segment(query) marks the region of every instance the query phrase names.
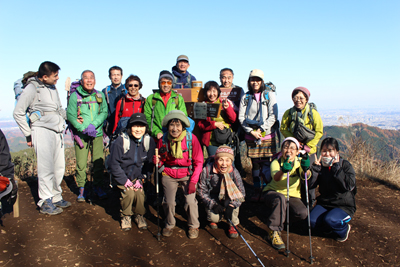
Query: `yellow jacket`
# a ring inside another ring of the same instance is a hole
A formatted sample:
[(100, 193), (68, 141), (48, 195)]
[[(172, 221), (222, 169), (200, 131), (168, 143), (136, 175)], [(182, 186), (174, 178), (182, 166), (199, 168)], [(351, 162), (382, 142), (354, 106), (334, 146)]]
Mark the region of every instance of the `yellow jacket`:
[[(317, 145), (319, 141), (323, 135), (323, 125), (322, 120), (317, 110), (313, 109), (311, 109), (311, 111), (313, 115), (313, 124), (311, 124), (309, 116), (308, 115), (305, 119), (305, 126), (310, 129), (316, 132), (314, 139), (313, 139), (306, 144), (310, 149), (310, 154), (312, 154), (316, 153), (317, 149)], [(293, 133), (291, 132), (290, 125), (292, 121), (292, 119), (290, 113), (291, 108), (287, 110), (286, 110), (282, 118), (280, 130), (282, 134), (285, 138), (289, 137), (293, 137)], [(302, 113), (303, 115), (306, 109), (306, 108), (302, 109)], [(305, 105), (309, 105), (308, 103)]]

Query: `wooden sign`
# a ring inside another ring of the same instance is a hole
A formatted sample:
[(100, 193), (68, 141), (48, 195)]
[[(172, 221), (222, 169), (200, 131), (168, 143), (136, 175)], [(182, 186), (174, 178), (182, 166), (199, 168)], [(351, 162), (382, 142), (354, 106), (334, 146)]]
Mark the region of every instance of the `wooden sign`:
[(200, 88), (187, 88), (183, 89), (172, 89), (174, 92), (182, 96), (183, 97), (185, 102), (200, 102), (204, 101), (204, 96)]
[(204, 117), (204, 111), (201, 109), (204, 109), (204, 104), (206, 105), (206, 117), (219, 117), (221, 109), (221, 105), (219, 104), (197, 103), (198, 102), (185, 102), (187, 113), (189, 117), (194, 118), (195, 118), (195, 113), (194, 108), (195, 110), (195, 103), (196, 105), (196, 113), (200, 116)]
[(236, 101), (240, 100), (241, 95), (242, 91), (242, 88), (226, 88), (222, 87), (220, 88), (221, 92), (220, 99), (221, 102), (227, 98), (232, 101)]

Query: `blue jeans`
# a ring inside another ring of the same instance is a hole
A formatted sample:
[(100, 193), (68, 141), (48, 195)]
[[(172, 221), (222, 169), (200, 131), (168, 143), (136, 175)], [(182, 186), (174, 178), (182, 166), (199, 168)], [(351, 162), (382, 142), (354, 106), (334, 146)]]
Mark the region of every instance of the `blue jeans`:
[(332, 231), (342, 238), (345, 236), (348, 228), (348, 223), (351, 219), (351, 216), (346, 213), (346, 212), (339, 208), (328, 209), (323, 207), (320, 205), (316, 205), (311, 212), (310, 215), (311, 229), (318, 229), (324, 231)]

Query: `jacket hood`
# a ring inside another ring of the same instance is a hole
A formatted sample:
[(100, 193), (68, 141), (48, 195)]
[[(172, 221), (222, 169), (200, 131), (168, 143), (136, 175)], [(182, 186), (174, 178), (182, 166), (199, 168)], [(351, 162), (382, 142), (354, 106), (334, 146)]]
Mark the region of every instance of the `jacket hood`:
[(94, 92), (95, 94), (95, 89), (91, 92), (93, 93), (88, 93), (87, 91), (83, 89), (82, 85), (80, 85), (76, 90), (83, 96), (81, 97), (86, 97), (92, 95)]

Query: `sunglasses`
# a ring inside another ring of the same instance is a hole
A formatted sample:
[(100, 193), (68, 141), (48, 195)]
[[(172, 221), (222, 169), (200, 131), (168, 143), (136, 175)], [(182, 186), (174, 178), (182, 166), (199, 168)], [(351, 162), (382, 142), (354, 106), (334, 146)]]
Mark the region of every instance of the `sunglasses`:
[(165, 84), (169, 85), (172, 85), (172, 81), (163, 81), (162, 80), (161, 85), (167, 85)]
[(137, 84), (130, 84), (129, 83), (128, 88), (135, 87), (139, 87), (139, 85)]

